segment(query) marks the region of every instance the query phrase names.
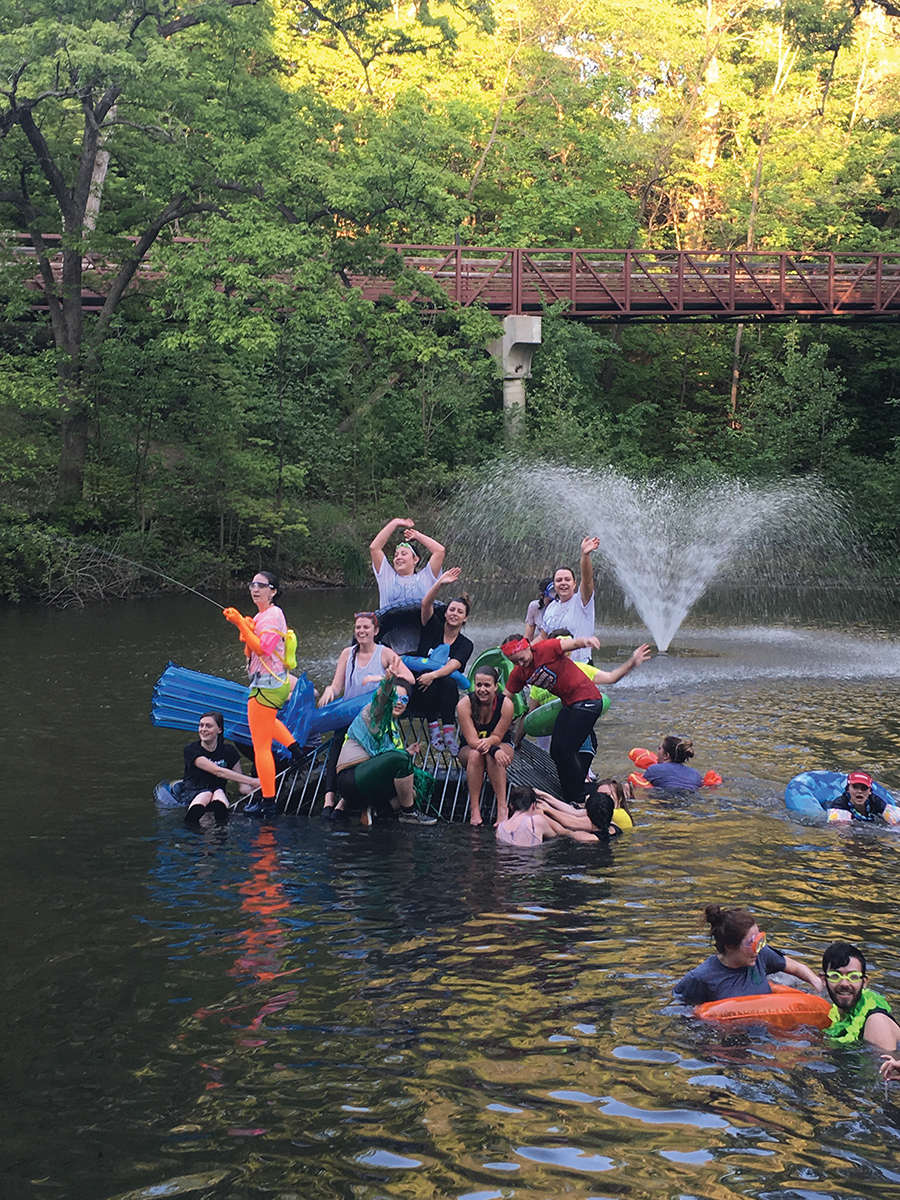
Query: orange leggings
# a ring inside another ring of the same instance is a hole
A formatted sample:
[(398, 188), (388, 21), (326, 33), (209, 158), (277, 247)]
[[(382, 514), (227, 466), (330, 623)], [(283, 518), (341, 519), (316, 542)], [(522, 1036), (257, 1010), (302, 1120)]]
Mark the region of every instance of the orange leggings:
[(249, 698), (248, 703), (248, 720), (253, 744), (256, 776), (259, 778), (263, 797), (269, 799), (274, 798), (276, 789), (275, 778), (276, 774), (271, 745), (273, 738), (286, 747), (293, 745), (297, 740), (278, 718), (278, 709), (261, 704), (254, 698)]

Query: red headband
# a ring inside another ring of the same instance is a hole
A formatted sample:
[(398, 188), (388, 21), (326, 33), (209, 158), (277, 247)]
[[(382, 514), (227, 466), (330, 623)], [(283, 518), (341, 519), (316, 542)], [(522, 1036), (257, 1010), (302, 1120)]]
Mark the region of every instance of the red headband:
[(530, 644), (527, 638), (523, 637), (517, 639), (512, 639), (501, 645), (501, 650), (506, 657), (511, 657), (512, 654), (529, 648)]

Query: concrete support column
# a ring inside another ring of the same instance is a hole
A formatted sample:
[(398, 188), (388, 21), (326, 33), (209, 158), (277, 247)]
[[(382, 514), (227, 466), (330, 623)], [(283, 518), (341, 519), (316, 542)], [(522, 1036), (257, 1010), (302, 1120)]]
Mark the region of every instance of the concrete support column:
[(510, 315), (503, 319), (504, 334), (502, 338), (491, 341), (488, 345), (488, 351), (501, 365), (503, 373), (505, 434), (508, 442), (513, 443), (524, 430), (524, 417), (526, 398), (525, 379), (530, 377), (532, 357), (536, 346), (542, 343), (542, 320), (540, 316)]

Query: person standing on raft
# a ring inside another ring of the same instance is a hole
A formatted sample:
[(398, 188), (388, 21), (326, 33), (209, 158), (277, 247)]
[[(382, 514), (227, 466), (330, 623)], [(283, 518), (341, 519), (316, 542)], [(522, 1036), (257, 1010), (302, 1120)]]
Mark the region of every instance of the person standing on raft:
[[(445, 547), (440, 543), (418, 532), (411, 518), (395, 518), (386, 524), (370, 543), (370, 556), (379, 591), (379, 607), (383, 609), (419, 604), (436, 582), (445, 557)], [(383, 550), (391, 536), (401, 528), (406, 536), (397, 546), (390, 564)], [(417, 571), (420, 556), (411, 544), (413, 540), (429, 551), (430, 558), (421, 571)]]
[(742, 909), (723, 909), (713, 903), (705, 907), (704, 919), (710, 925), (717, 952), (684, 976), (673, 988), (675, 999), (685, 1004), (695, 1005), (711, 1001), (769, 994), (772, 990), (766, 976), (782, 971), (803, 980), (820, 992), (824, 989), (823, 981), (808, 967), (768, 946), (766, 934), (760, 930), (752, 914)]
[(554, 726), (549, 752), (556, 766), (564, 800), (571, 804), (581, 804), (591, 785), (587, 784), (579, 751), (602, 713), (603, 699), (595, 683), (615, 683), (651, 657), (649, 644), (640, 645), (627, 661), (610, 672), (597, 671), (592, 681), (565, 655), (572, 650), (600, 648), (600, 640), (594, 636), (570, 638), (549, 638), (532, 644), (525, 638), (512, 634), (501, 646), (501, 651), (515, 664), (504, 689), (504, 695), (511, 698), (528, 685), (543, 688), (562, 700), (562, 707)]
[[(558, 627), (567, 627), (576, 638), (587, 638), (593, 635), (595, 620), (594, 577), (591, 553), (599, 548), (600, 542), (598, 537), (585, 537), (581, 544), (580, 579), (577, 589), (574, 572), (568, 567), (557, 567), (552, 581), (555, 598), (540, 612), (540, 640), (552, 637), (551, 631)], [(576, 650), (572, 656), (574, 661), (590, 662), (590, 649), (585, 645)]]
[[(234, 608), (223, 609), (225, 618), (238, 628), (246, 651), (249, 681), (248, 717), (254, 752), (255, 770), (260, 782), (262, 799), (245, 807), (244, 812), (254, 815), (272, 816), (276, 814), (276, 770), (271, 746), (273, 738), (286, 747), (299, 765), (303, 760), (302, 750), (293, 735), (276, 716), (289, 697), (296, 682), (288, 667), (295, 665), (296, 636), (289, 632), (283, 612), (274, 601), (281, 588), (277, 577), (268, 571), (258, 571), (249, 585), (251, 597), (258, 610), (256, 617), (246, 618)], [(286, 645), (286, 637), (291, 639), (290, 651)]]

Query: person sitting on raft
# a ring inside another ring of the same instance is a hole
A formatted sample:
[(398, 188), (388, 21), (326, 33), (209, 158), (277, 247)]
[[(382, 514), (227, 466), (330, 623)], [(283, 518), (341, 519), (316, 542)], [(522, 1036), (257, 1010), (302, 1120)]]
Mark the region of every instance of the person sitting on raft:
[(228, 819), (229, 805), (223, 782), (231, 781), (239, 783), (241, 793), (246, 795), (259, 786), (259, 780), (240, 771), (240, 755), (235, 746), (224, 740), (224, 718), (221, 712), (211, 711), (201, 715), (198, 725), (199, 740), (184, 747), (184, 775), (180, 796), (186, 806), (185, 819), (187, 823), (198, 823), (209, 812), (219, 824)]
[(618, 835), (621, 831), (613, 822), (615, 803), (608, 791), (594, 784), (593, 791), (587, 795), (585, 808), (576, 808), (544, 792), (538, 792), (539, 809), (548, 820), (555, 833), (567, 835), (575, 840), (586, 842), (609, 842), (610, 838)]
[[(600, 544), (599, 538), (587, 536), (581, 542), (580, 579), (576, 589), (575, 572), (569, 567), (558, 567), (554, 573), (553, 582), (555, 597), (546, 607), (541, 614), (539, 638), (544, 639), (553, 635), (547, 631), (566, 625), (578, 638), (587, 638), (593, 635), (595, 619), (594, 577), (591, 553), (597, 550)], [(577, 661), (590, 662), (589, 648), (585, 645), (576, 649), (573, 658)]]
[[(396, 518), (387, 523), (370, 543), (370, 552), (373, 570), (379, 587), (379, 608), (392, 608), (412, 605), (421, 601), (426, 593), (435, 583), (444, 561), (445, 547), (438, 542), (416, 531), (414, 522), (409, 518)], [(395, 550), (392, 563), (388, 562), (384, 552), (385, 546), (392, 535), (399, 529), (405, 530), (405, 539), (398, 544)], [(411, 544), (414, 540), (430, 552), (430, 559), (420, 572), (416, 570), (420, 556)]]
[(652, 786), (677, 790), (696, 790), (702, 786), (703, 778), (697, 770), (687, 765), (688, 760), (694, 756), (693, 742), (674, 736), (667, 736), (662, 739), (658, 749), (658, 763), (645, 768), (644, 776)]
[(373, 698), (350, 725), (337, 764), (337, 789), (341, 797), (330, 812), (333, 819), (347, 809), (363, 811), (370, 807), (389, 804), (403, 822), (432, 825), (437, 819), (416, 808), (416, 777), (412, 755), (419, 751), (416, 743), (404, 749), (397, 722), (405, 712), (409, 698), (407, 682), (395, 680), (393, 668), (389, 666)]
[(540, 794), (530, 787), (522, 786), (514, 786), (509, 790), (508, 799), (509, 817), (496, 825), (496, 838), (499, 843), (524, 848), (532, 848), (559, 835), (541, 811)]
[(296, 683), (296, 677), (290, 674), (288, 659), (293, 660), (286, 650), (287, 625), (283, 612), (274, 601), (280, 590), (279, 580), (272, 572), (258, 571), (249, 585), (251, 597), (258, 610), (256, 617), (247, 618), (231, 607), (223, 609), (223, 615), (240, 630), (240, 640), (244, 643), (249, 678), (248, 721), (252, 739), (255, 769), (260, 781), (261, 799), (244, 807), (245, 814), (274, 816), (276, 812), (276, 771), (271, 747), (273, 739), (287, 748), (296, 762), (302, 764), (304, 756), (297, 740), (277, 717)]
[(483, 824), (480, 807), (480, 798), (486, 771), (496, 798), (498, 823), (509, 817), (507, 801), (507, 773), (514, 755), (510, 728), (514, 713), (513, 701), (498, 694), (499, 673), (494, 666), (481, 666), (475, 672), (472, 693), (463, 695), (459, 700), (456, 710), (460, 732), (465, 743), (459, 753), (459, 761), (465, 766), (470, 806), (470, 823), (475, 827)]
[(615, 683), (651, 657), (649, 644), (644, 644), (636, 649), (628, 660), (610, 672), (598, 671), (592, 681), (565, 655), (568, 651), (591, 647), (599, 649), (600, 643), (596, 637), (561, 639), (552, 638), (530, 644), (527, 639), (512, 635), (500, 648), (515, 665), (506, 683), (504, 695), (512, 697), (528, 685), (544, 688), (562, 700), (562, 706), (554, 726), (549, 752), (556, 766), (564, 799), (571, 804), (582, 803), (588, 787), (579, 751), (602, 712), (603, 701), (595, 682)]
[(823, 983), (819, 976), (803, 964), (768, 946), (766, 936), (759, 928), (752, 914), (742, 909), (723, 909), (713, 903), (705, 908), (705, 921), (710, 925), (717, 952), (684, 976), (673, 988), (675, 998), (682, 1003), (695, 1005), (709, 1001), (772, 993), (767, 975), (784, 972), (807, 982), (819, 992), (823, 991)]
[(530, 641), (534, 640), (536, 632), (540, 629), (543, 623), (543, 611), (552, 600), (557, 599), (553, 587), (553, 576), (538, 581), (537, 597), (529, 603), (526, 613), (525, 622), (525, 637)]
[(847, 784), (843, 793), (827, 803), (827, 819), (831, 822), (847, 822), (855, 820), (870, 822), (885, 820), (894, 814), (885, 811), (894, 808), (872, 791), (873, 777), (864, 771), (859, 770), (848, 773)]
[[(383, 678), (388, 667), (393, 668), (394, 677), (414, 684), (414, 676), (394, 651), (378, 642), (379, 621), (376, 612), (364, 611), (355, 614), (353, 643), (340, 653), (332, 682), (323, 691), (317, 704), (320, 708), (342, 696), (348, 700), (374, 691)], [(335, 802), (335, 779), (338, 756), (349, 726), (344, 726), (333, 731), (324, 774), (325, 795), (324, 810), (332, 808)]]
[(823, 953), (822, 978), (832, 1005), (829, 1015), (831, 1024), (826, 1031), (827, 1038), (842, 1043), (852, 1043), (862, 1038), (878, 1048), (895, 1053), (900, 1042), (900, 1025), (892, 1018), (890, 1006), (883, 996), (867, 987), (868, 978), (864, 954), (857, 946), (843, 941), (835, 941)]
[(457, 683), (449, 676), (455, 671), (463, 671), (474, 650), (473, 642), (462, 632), (471, 608), (471, 599), (466, 592), (450, 600), (442, 613), (435, 611), (434, 602), (440, 589), (456, 582), (460, 574), (460, 568), (451, 568), (440, 576), (422, 599), (421, 606), (422, 631), (417, 654), (426, 659), (439, 645), (447, 646), (448, 659), (441, 667), (417, 675), (408, 714), (422, 716), (427, 719), (430, 745), (438, 753), (446, 750), (454, 757), (460, 752), (456, 732), (456, 711), (459, 694)]

